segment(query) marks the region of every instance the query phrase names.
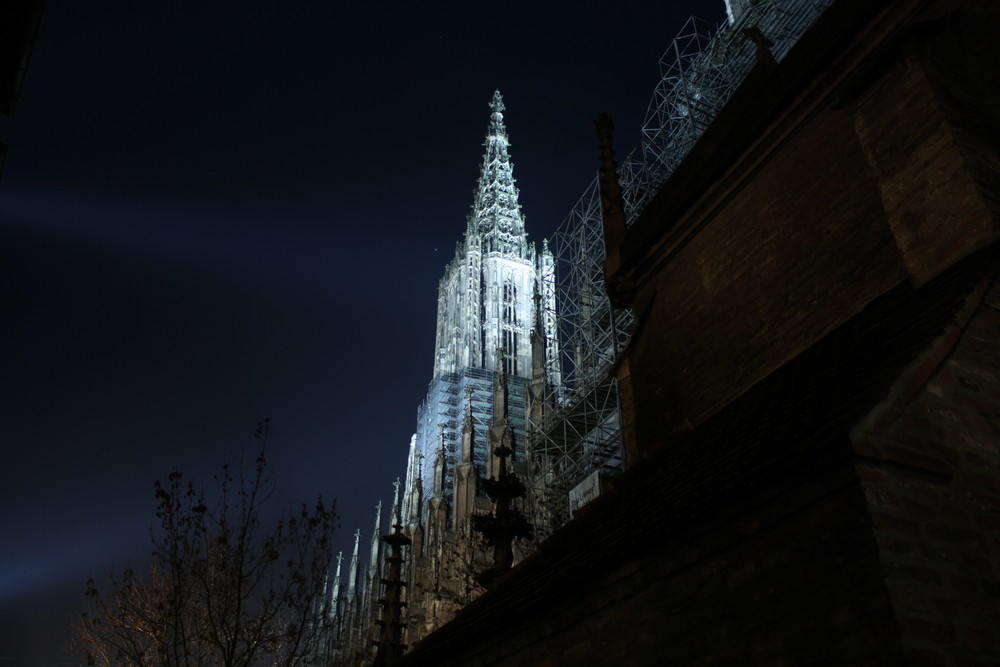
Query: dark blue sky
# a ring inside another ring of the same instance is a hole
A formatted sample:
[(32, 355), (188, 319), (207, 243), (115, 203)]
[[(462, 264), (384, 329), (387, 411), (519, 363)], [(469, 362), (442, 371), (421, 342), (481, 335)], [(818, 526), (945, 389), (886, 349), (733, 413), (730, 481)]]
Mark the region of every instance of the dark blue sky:
[(204, 481), (224, 458), (251, 444), (255, 422), (272, 418), (271, 452), (281, 504), (336, 496), (343, 519), (341, 542), (347, 549), (355, 526), (370, 531), (376, 501), (389, 501), (392, 480), (404, 470), (409, 435), (432, 368), (436, 284), (462, 232), (475, 185), (493, 88), (504, 94), (515, 169), (530, 238), (539, 241), (559, 224), (591, 179), (597, 164), (592, 120), (600, 110), (615, 116), (620, 156), (638, 142), (640, 122), (658, 76), (658, 59), (689, 14), (721, 20), (723, 0), (644, 3), (616, 8), (605, 2), (557, 3), (303, 3), (50, 0), (19, 104), (11, 119), (0, 119), (0, 137), (11, 146), (0, 184), (0, 282), (3, 293), (3, 463), (0, 470), (0, 666), (56, 664), (67, 656), (65, 641), (87, 577), (146, 558), (154, 481), (175, 465)]

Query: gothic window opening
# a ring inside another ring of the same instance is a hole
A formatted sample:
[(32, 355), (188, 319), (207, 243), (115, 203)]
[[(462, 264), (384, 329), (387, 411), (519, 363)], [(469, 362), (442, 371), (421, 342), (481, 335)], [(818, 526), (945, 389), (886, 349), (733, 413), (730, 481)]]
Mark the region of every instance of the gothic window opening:
[(517, 324), (516, 301), (516, 288), (509, 279), (505, 281), (503, 289), (503, 322), (515, 325)]
[(517, 354), (518, 334), (510, 328), (503, 329), (503, 360), (505, 373), (509, 375), (518, 375)]

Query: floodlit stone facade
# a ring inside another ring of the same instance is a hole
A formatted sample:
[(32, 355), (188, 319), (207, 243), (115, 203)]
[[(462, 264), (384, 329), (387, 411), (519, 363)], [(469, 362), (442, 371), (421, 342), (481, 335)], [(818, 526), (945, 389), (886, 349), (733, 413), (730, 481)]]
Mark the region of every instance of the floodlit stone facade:
[[(409, 542), (402, 551), (401, 577), (404, 582), (403, 643), (409, 646), (451, 619), (456, 611), (483, 592), (476, 575), (493, 564), (490, 550), (472, 524), (473, 516), (490, 514), (492, 505), (480, 482), (497, 476), (498, 460), (493, 451), (503, 440), (513, 444), (513, 472), (525, 472), (524, 436), (529, 385), (534, 366), (549, 370), (548, 382), (559, 382), (555, 315), (554, 260), (545, 244), (539, 253), (528, 240), (511, 163), (502, 96), (494, 93), (481, 171), (465, 233), (439, 284), (437, 328), (433, 375), (410, 443), (407, 473), (392, 513)], [(374, 659), (380, 616), (380, 597), (386, 566), (380, 540), (381, 506), (378, 511), (366, 571), (360, 564), (360, 533), (357, 537), (346, 585), (337, 574), (336, 590), (343, 593), (330, 620), (335, 662), (342, 664), (364, 664)]]

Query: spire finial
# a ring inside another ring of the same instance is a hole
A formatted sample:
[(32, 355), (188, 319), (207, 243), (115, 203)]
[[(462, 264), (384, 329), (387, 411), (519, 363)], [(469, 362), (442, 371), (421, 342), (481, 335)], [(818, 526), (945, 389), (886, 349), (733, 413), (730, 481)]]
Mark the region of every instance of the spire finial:
[(505, 107), (500, 91), (496, 90), (489, 105), (492, 110), (489, 136), (506, 138), (506, 132), (503, 114)]
[(340, 551), (336, 557), (337, 565), (331, 596), (331, 601), (332, 601), (330, 613), (331, 617), (336, 616), (339, 612), (339, 605), (341, 585), (341, 571), (343, 558), (343, 551)]
[(348, 600), (354, 600), (358, 588), (359, 566), (359, 548), (361, 533), (360, 529), (357, 529), (354, 535), (355, 539), (355, 543), (352, 556), (350, 568), (350, 572), (348, 584)]
[(376, 507), (376, 514), (371, 543), (371, 550), (368, 567), (369, 581), (373, 580), (380, 565), (380, 561), (379, 556), (381, 540), (381, 534), (380, 530), (381, 526), (382, 502), (380, 499)]
[(502, 113), (505, 109), (501, 93), (498, 89), (496, 89), (493, 96), (490, 106), (494, 113)]
[(490, 103), (491, 113), (479, 181), (469, 222), (467, 243), (474, 243), (485, 255), (494, 253), (525, 259), (533, 255), (527, 241), (509, 152), (509, 144), (503, 113), (505, 107), (500, 91), (496, 90)]
[(433, 489), (433, 493), (434, 497), (440, 497), (444, 490), (446, 474), (445, 470), (447, 465), (446, 458), (446, 437), (448, 425), (445, 421), (439, 424), (440, 431), (439, 440), (439, 446), (434, 464)]
[(393, 483), (394, 489), (394, 498), (393, 502), (391, 523), (393, 528), (401, 528), (401, 513), (399, 491), (401, 484), (400, 478), (398, 476)]

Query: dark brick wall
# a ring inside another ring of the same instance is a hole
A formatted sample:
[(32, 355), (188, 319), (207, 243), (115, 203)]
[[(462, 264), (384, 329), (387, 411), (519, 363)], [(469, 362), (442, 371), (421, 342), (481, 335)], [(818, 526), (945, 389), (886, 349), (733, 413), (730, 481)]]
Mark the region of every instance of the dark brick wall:
[(851, 436), (858, 454), (857, 473), (862, 481), (877, 540), (889, 594), (909, 663), (919, 665), (992, 665), (1000, 652), (1000, 285), (986, 278), (970, 295), (950, 326), (911, 365), (895, 384), (888, 398), (855, 428)]
[[(694, 233), (670, 242), (672, 220), (660, 220), (667, 241), (649, 248), (671, 248), (670, 258), (635, 285), (632, 303), (639, 324), (622, 366), (623, 392), (634, 398), (625, 411), (630, 453), (657, 446), (694, 427), (888, 291), (904, 281), (921, 286), (957, 262), (1000, 238), (997, 215), (1000, 133), (991, 94), (999, 74), (970, 59), (975, 50), (968, 40), (982, 34), (984, 21), (1000, 26), (987, 2), (967, 2), (963, 13), (948, 3), (938, 2), (871, 56), (851, 84), (831, 85), (826, 102), (765, 141), (778, 141), (762, 159), (757, 145), (744, 154), (743, 181), (731, 188)], [(634, 266), (656, 264), (650, 256), (627, 259)]]
[(906, 277), (891, 231), (886, 224), (876, 181), (869, 176), (867, 161), (855, 134), (851, 115), (841, 111), (827, 111), (803, 128), (683, 250), (639, 291), (633, 308), (641, 322), (627, 352), (633, 385), (644, 389), (635, 393), (635, 425), (647, 443), (665, 439), (678, 429), (696, 426), (768, 374), (864, 307), (867, 303)]
[[(900, 655), (861, 488), (853, 471), (847, 441), (818, 457), (799, 457), (748, 486), (718, 494), (711, 503), (670, 523), (650, 524), (632, 555), (610, 561), (561, 589), (557, 598), (533, 600), (546, 613), (501, 613), (501, 623), (459, 616), (451, 633), (434, 635), (403, 662), (407, 665), (496, 665), (509, 666), (718, 664), (723, 665), (899, 665)], [(484, 598), (480, 609), (505, 607), (512, 598), (532, 596), (530, 589), (516, 590), (516, 583), (491, 601)]]
[[(738, 190), (634, 292), (638, 329), (621, 368), (633, 464), (694, 429), (882, 296), (910, 285), (918, 289), (938, 281), (934, 291), (946, 293), (940, 277), (997, 241), (1000, 170), (996, 89), (999, 72), (976, 58), (987, 24), (1000, 29), (995, 7), (969, 2), (931, 8), (874, 54), (857, 79), (840, 89), (835, 102), (804, 120)], [(875, 535), (898, 636), (909, 664), (984, 665), (1000, 656), (1000, 396), (1000, 293), (986, 273), (966, 304), (891, 387), (888, 396), (852, 433), (870, 526)]]
[[(985, 128), (975, 126), (980, 115), (963, 113), (971, 99), (957, 101), (951, 80), (942, 100), (941, 90), (932, 86), (931, 78), (963, 77), (958, 67), (948, 68), (925, 54), (933, 49), (931, 44), (921, 43), (919, 53), (911, 53), (893, 65), (857, 106), (854, 115), (856, 130), (877, 181), (888, 224), (900, 249), (911, 278), (919, 285), (934, 277), (956, 261), (996, 239), (996, 225), (976, 180), (969, 154), (960, 148), (960, 138), (945, 111), (951, 111), (953, 121), (961, 123), (966, 135), (980, 135)], [(966, 93), (975, 96), (975, 88)]]
[[(742, 497), (739, 515), (711, 514), (693, 517), (698, 524), (659, 537), (663, 543), (640, 559), (627, 562), (597, 583), (585, 598), (534, 631), (538, 644), (524, 648), (531, 660), (516, 654), (500, 664), (591, 665), (716, 664), (738, 665), (821, 664), (889, 664), (897, 657), (887, 602), (872, 554), (872, 540), (863, 520), (859, 488), (832, 478), (829, 471), (799, 471), (794, 478), (767, 490), (770, 498)], [(652, 528), (650, 540), (658, 538)]]

